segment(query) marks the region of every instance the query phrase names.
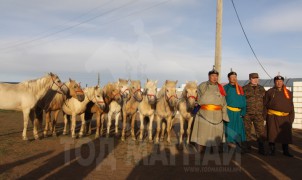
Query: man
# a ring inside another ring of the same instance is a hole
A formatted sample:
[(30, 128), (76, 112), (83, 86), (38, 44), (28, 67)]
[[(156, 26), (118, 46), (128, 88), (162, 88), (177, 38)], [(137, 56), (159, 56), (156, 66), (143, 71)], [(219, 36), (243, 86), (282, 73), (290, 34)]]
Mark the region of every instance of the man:
[(269, 155), (275, 155), (275, 143), (282, 143), (283, 152), (284, 156), (293, 157), (293, 155), (289, 153), (288, 144), (292, 144), (292, 124), (294, 120), (295, 116), (293, 102), (293, 98), (291, 92), (285, 87), (284, 82), (284, 77), (279, 75), (274, 78), (274, 82), (275, 86), (267, 91), (264, 100), (265, 112), (267, 112), (266, 117), (267, 132), (270, 150)]
[(265, 138), (264, 133), (264, 128), (263, 107), (263, 99), (265, 94), (265, 90), (263, 86), (259, 85), (259, 78), (258, 73), (251, 73), (249, 74), (249, 78), (250, 82), (246, 85), (242, 87), (246, 96), (246, 105), (247, 103), (246, 115), (244, 116), (244, 120), (246, 135), (247, 142), (244, 143), (245, 150), (246, 152), (250, 152), (251, 151), (251, 147), (250, 142), (252, 139), (252, 123), (254, 126), (256, 135), (258, 143), (258, 153), (262, 155), (266, 155), (266, 153), (264, 147), (264, 142)]
[(218, 82), (218, 77), (219, 73), (214, 69), (208, 73), (209, 81), (201, 83), (198, 87), (198, 104), (201, 106), (195, 118), (193, 129), (191, 137), (191, 141), (197, 143), (197, 150), (200, 151), (206, 146), (209, 147), (216, 147), (226, 140), (225, 139), (223, 129), (223, 121), (229, 121), (226, 110), (225, 92), (222, 86)]
[(245, 130), (244, 126), (243, 117), (246, 113), (246, 101), (242, 87), (238, 85), (237, 80), (237, 73), (232, 71), (228, 74), (228, 76), (229, 84), (225, 85), (224, 89), (226, 93), (227, 111), (228, 115), (230, 121), (227, 123), (225, 123), (225, 127), (226, 139), (228, 143), (232, 143), (236, 144), (236, 151), (239, 152), (244, 153), (244, 150), (241, 149), (241, 142), (245, 142), (246, 140)]

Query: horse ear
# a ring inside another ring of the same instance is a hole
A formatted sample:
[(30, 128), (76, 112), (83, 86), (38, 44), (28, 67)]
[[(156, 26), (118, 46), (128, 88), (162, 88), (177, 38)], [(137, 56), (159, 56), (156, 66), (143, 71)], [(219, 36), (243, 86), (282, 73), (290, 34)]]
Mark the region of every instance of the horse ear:
[(72, 81), (70, 77), (69, 79), (70, 83)]
[(54, 75), (51, 71), (49, 74), (50, 76), (54, 76)]
[(175, 83), (176, 83), (177, 85), (178, 81), (177, 79)]
[(154, 82), (157, 86), (158, 81), (159, 80), (155, 80)]
[(147, 82), (149, 82), (149, 79), (147, 77)]
[(168, 82), (168, 80), (166, 80), (165, 83), (166, 85)]
[(190, 81), (186, 80), (186, 84)]

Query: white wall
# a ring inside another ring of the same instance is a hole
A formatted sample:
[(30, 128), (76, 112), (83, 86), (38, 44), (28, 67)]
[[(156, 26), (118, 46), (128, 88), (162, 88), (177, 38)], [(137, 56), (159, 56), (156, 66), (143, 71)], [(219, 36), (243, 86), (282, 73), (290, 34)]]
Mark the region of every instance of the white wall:
[(293, 85), (293, 99), (295, 110), (295, 119), (293, 124), (293, 128), (302, 129), (302, 82), (294, 82)]

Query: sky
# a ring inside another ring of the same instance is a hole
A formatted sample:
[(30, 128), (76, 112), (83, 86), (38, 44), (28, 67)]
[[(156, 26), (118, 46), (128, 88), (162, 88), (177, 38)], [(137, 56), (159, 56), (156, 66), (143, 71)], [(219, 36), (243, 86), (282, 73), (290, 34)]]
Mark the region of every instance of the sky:
[[(118, 78), (141, 80), (143, 84), (147, 79), (158, 80), (160, 85), (166, 80), (178, 80), (179, 85), (189, 81), (195, 81), (202, 82), (207, 80), (207, 73), (211, 70), (214, 63), (215, 49), (216, 14), (216, 0), (71, 0), (62, 0), (58, 1), (48, 0), (1, 0), (0, 11), (0, 81), (17, 82), (41, 77), (50, 72), (57, 73), (63, 82), (71, 78), (89, 86), (97, 84), (97, 74), (100, 73), (101, 85), (118, 80)], [(302, 47), (302, 0), (233, 0), (248, 38), (260, 62), (271, 77), (275, 76), (279, 73), (288, 78), (302, 78), (301, 70), (302, 64), (300, 59)], [(222, 53), (221, 82), (227, 82), (227, 74), (231, 68), (238, 73), (238, 79), (244, 80), (248, 78), (249, 73), (258, 72), (261, 79), (270, 79), (261, 67), (255, 58), (245, 38), (235, 13), (231, 0), (223, 0)]]

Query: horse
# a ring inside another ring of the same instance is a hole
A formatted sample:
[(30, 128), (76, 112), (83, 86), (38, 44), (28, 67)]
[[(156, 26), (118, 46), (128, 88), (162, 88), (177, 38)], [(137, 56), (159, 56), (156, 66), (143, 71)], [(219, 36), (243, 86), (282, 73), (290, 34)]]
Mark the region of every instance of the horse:
[(131, 132), (132, 140), (136, 140), (134, 129), (136, 115), (139, 103), (141, 102), (143, 98), (142, 95), (141, 86), (141, 82), (138, 80), (130, 80), (129, 95), (127, 99), (124, 99), (124, 101), (122, 107), (123, 120), (122, 133), (121, 140), (124, 141), (125, 141), (125, 133), (127, 117), (131, 118)]
[(141, 101), (138, 108), (140, 119), (140, 134), (139, 139), (141, 142), (143, 138), (144, 126), (144, 119), (145, 117), (149, 117), (149, 126), (148, 128), (149, 142), (152, 142), (152, 129), (153, 121), (155, 113), (156, 104), (157, 98), (156, 100), (157, 90), (157, 80), (155, 81), (151, 81), (148, 78), (143, 91), (143, 98), (142, 103)]
[[(95, 115), (96, 113), (96, 122), (97, 126), (96, 131), (95, 138), (99, 138), (99, 137), (101, 133), (99, 132), (103, 132), (104, 116), (106, 114), (108, 114), (109, 110), (109, 104), (113, 101), (117, 101), (115, 102), (121, 103), (122, 100), (118, 83), (107, 83), (103, 88), (103, 97), (106, 105), (104, 109), (101, 108), (95, 104), (91, 105), (91, 102), (88, 104), (85, 112), (85, 121), (88, 121), (88, 125), (87, 123), (88, 129), (88, 134), (91, 134), (91, 119), (94, 113)], [(107, 135), (109, 136), (109, 132)], [(111, 123), (109, 126), (110, 127)]]
[(120, 103), (113, 101), (109, 104), (109, 108), (107, 124), (107, 133), (108, 135), (109, 134), (110, 130), (109, 121), (111, 124), (112, 117), (114, 113), (115, 115), (115, 134), (117, 137), (118, 133), (118, 123), (122, 110), (122, 103), (127, 101), (129, 98), (130, 91), (129, 90), (129, 83), (128, 85), (129, 80), (127, 80), (119, 78), (118, 82), (120, 91), (121, 93), (122, 98), (122, 102)]
[(0, 83), (0, 109), (9, 110), (13, 110), (22, 111), (24, 119), (24, 124), (22, 136), (23, 140), (28, 140), (26, 132), (29, 118), (33, 123), (34, 127), (33, 130), (33, 134), (35, 139), (39, 139), (37, 128), (37, 121), (35, 118), (35, 107), (37, 103), (40, 99), (44, 97), (48, 90), (51, 89), (55, 91), (58, 91), (65, 94), (67, 93), (67, 89), (61, 86), (64, 84), (61, 81), (58, 76), (52, 73), (50, 73), (45, 76), (34, 80), (24, 81), (18, 84)]
[(162, 125), (161, 140), (162, 141), (164, 140), (165, 128), (165, 123), (162, 124), (163, 119), (165, 119), (167, 124), (167, 140), (168, 144), (171, 144), (171, 137), (170, 133), (172, 126), (173, 121), (173, 116), (175, 116), (176, 112), (176, 107), (178, 99), (176, 92), (176, 85), (178, 81), (174, 81), (166, 80), (165, 83), (161, 89), (158, 94), (158, 101), (156, 105), (156, 113), (157, 129), (156, 133), (155, 142), (157, 145), (159, 142), (159, 136), (161, 129), (161, 123)]
[(64, 119), (64, 126), (63, 135), (67, 135), (67, 124), (68, 120), (67, 115), (71, 116), (71, 134), (72, 138), (76, 138), (75, 132), (76, 120), (76, 115), (80, 115), (82, 124), (81, 125), (80, 134), (79, 132), (79, 137), (82, 137), (84, 134), (85, 124), (85, 111), (88, 103), (91, 101), (96, 104), (101, 108), (105, 108), (105, 102), (104, 102), (102, 89), (98, 86), (94, 86), (96, 87), (88, 87), (83, 90), (84, 91), (85, 97), (84, 101), (80, 102), (80, 101), (74, 98), (66, 99), (62, 107)]
[(179, 101), (177, 105), (177, 109), (180, 115), (179, 117), (180, 125), (179, 145), (182, 145), (183, 141), (184, 127), (184, 122), (185, 120), (188, 121), (187, 134), (187, 144), (189, 144), (190, 137), (191, 131), (191, 126), (193, 121), (193, 117), (192, 113), (196, 103), (198, 97), (197, 88), (197, 83), (195, 80), (194, 82), (190, 81), (188, 82), (186, 82), (186, 84), (182, 92), (182, 96)]
[[(85, 96), (83, 91), (79, 83), (78, 84), (75, 80), (69, 79), (70, 80), (62, 85), (68, 87), (68, 91), (66, 95), (63, 94), (55, 91), (49, 90), (46, 94), (42, 99), (38, 101), (36, 109), (39, 111), (37, 119), (41, 122), (39, 123), (42, 124), (43, 117), (43, 109), (45, 112), (45, 126), (43, 134), (45, 138), (46, 137), (48, 133), (49, 129), (50, 129), (52, 135), (54, 136), (58, 135), (56, 133), (56, 124), (58, 115), (62, 107), (65, 100), (65, 99), (69, 99), (72, 97), (79, 100), (81, 102), (84, 100)], [(54, 111), (54, 119), (55, 120), (51, 121), (51, 112)]]

